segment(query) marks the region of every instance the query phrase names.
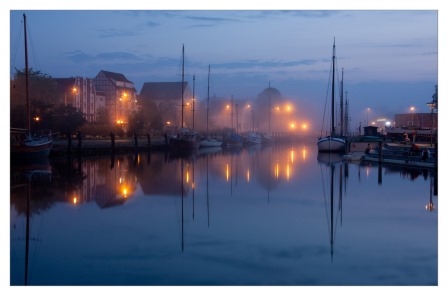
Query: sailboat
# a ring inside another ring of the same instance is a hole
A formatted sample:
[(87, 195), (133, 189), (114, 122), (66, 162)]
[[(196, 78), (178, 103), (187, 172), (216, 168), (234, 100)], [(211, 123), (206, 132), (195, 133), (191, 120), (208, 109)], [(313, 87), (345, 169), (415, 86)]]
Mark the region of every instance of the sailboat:
[(208, 134), (209, 132), (209, 102), (210, 94), (209, 96), (210, 82), (210, 66), (209, 64), (208, 75), (208, 84), (207, 103), (207, 121), (206, 130), (207, 138), (200, 141), (199, 143), (199, 147), (221, 147), (223, 144), (223, 142), (215, 139), (210, 138)]
[(11, 157), (15, 159), (28, 159), (45, 158), (49, 156), (52, 145), (52, 134), (50, 130), (35, 131), (31, 131), (30, 101), (29, 96), (28, 52), (27, 45), (26, 16), (27, 15), (23, 14), (24, 27), (25, 65), (25, 77), (26, 107), (26, 118), (27, 124), (26, 129), (20, 128), (11, 128), (10, 131), (11, 139), (10, 143), (11, 149)]
[(345, 149), (345, 141), (342, 137), (342, 134), (339, 138), (336, 134), (335, 127), (335, 112), (334, 108), (335, 82), (335, 40), (333, 45), (332, 68), (332, 96), (331, 119), (331, 135), (324, 137), (320, 137), (317, 142), (318, 147), (318, 151), (333, 152), (343, 152)]
[(178, 132), (176, 136), (170, 139), (170, 143), (171, 149), (182, 152), (189, 151), (193, 150), (199, 147), (199, 144), (197, 140), (197, 133), (186, 128), (184, 128), (184, 91), (185, 87), (184, 82), (184, 44), (182, 47), (182, 81), (181, 85), (182, 93), (182, 99), (181, 106), (182, 110), (181, 127)]

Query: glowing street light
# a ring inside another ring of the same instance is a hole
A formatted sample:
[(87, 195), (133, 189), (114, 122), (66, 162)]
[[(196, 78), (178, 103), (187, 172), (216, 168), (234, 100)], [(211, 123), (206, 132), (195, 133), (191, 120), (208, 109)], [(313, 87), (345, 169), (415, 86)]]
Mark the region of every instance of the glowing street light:
[(410, 106), (410, 111), (412, 114), (412, 126), (414, 126), (414, 120), (413, 122), (415, 107), (414, 106)]

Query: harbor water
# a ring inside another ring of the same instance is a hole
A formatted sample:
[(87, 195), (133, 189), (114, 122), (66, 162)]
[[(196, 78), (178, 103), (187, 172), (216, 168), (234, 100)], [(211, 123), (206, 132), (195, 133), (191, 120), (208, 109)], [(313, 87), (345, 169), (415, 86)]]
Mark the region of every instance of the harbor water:
[(318, 153), (315, 138), (306, 138), (296, 142), (231, 149), (218, 148), (200, 149), (193, 154), (180, 156), (163, 151), (150, 151), (143, 149), (135, 153), (91, 157), (51, 159), (46, 163), (11, 165), (10, 224), (10, 285), (71, 285), (216, 286), (360, 286), (438, 286), (438, 224), (437, 175), (434, 171), (355, 162), (345, 163), (340, 155)]

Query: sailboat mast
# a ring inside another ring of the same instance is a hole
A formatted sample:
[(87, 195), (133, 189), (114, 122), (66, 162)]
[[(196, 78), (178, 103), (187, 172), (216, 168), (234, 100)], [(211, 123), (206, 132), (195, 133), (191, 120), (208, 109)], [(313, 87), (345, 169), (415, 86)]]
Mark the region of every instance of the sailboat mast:
[(231, 111), (231, 132), (233, 132), (233, 94), (231, 97), (231, 107), (230, 105)]
[(193, 75), (193, 92), (192, 113), (193, 124), (192, 125), (193, 130), (194, 130), (195, 118), (194, 101), (195, 103), (195, 75)]
[(208, 136), (208, 132), (209, 124), (208, 126), (209, 120), (209, 102), (210, 94), (209, 96), (210, 86), (210, 66), (209, 64), (208, 75), (208, 80), (207, 97), (207, 119), (206, 128), (207, 134)]
[(27, 126), (27, 130), (29, 131), (31, 130), (30, 125), (30, 113), (29, 94), (29, 84), (28, 77), (29, 79), (28, 66), (28, 58), (27, 39), (26, 20), (26, 16), (27, 15), (23, 14), (24, 24), (24, 37), (25, 57), (25, 72), (26, 92), (26, 110), (27, 118), (26, 116)]
[(341, 132), (341, 138), (344, 134), (344, 122), (343, 118), (344, 114), (343, 101), (343, 86), (344, 72), (344, 68), (342, 68), (342, 78), (341, 83), (340, 100), (340, 108), (341, 112), (340, 112)]
[(181, 111), (182, 112), (181, 119), (181, 126), (183, 129), (184, 125), (184, 44), (182, 47), (182, 82), (181, 86), (182, 90), (182, 94)]
[(346, 90), (345, 96), (346, 100), (345, 98), (345, 123), (344, 127), (345, 129), (345, 133), (348, 137), (349, 132), (348, 123), (349, 123), (349, 119), (348, 115), (349, 111), (348, 106), (348, 97), (347, 92)]
[(271, 96), (270, 98), (271, 90), (270, 83), (269, 81), (269, 86), (268, 90), (269, 90), (268, 96), (269, 106), (269, 112), (268, 116), (269, 120), (268, 127), (268, 131), (270, 134), (271, 130)]
[(335, 88), (334, 84), (335, 80), (335, 39), (334, 41), (333, 49), (332, 66), (332, 102), (331, 121), (331, 136), (334, 136), (335, 134), (334, 115), (334, 96)]

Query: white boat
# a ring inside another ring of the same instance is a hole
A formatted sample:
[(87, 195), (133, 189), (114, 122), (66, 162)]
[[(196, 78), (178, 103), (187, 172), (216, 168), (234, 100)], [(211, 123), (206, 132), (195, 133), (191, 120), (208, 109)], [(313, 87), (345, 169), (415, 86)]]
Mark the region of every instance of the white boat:
[(205, 139), (200, 141), (199, 142), (199, 147), (221, 147), (223, 144), (223, 142), (215, 139)]
[(274, 139), (271, 133), (263, 133), (262, 135), (261, 133), (262, 143), (271, 143), (275, 140)]
[(250, 145), (257, 145), (262, 143), (262, 139), (261, 135), (258, 134), (253, 132), (251, 132), (247, 135), (246, 142)]
[(331, 135), (329, 136), (319, 138), (317, 143), (319, 152), (343, 152), (345, 149), (345, 140), (341, 137), (336, 136), (335, 127), (334, 95), (335, 91), (335, 41), (333, 45), (332, 69), (332, 97), (331, 120)]
[[(204, 147), (221, 147), (223, 144), (223, 142), (216, 139), (208, 138), (205, 139), (200, 141), (199, 144), (199, 148)], [(206, 131), (207, 135), (208, 135), (209, 111), (209, 92), (210, 86), (209, 88), (210, 82), (210, 66), (209, 64), (208, 77), (208, 88), (207, 107), (207, 122)]]
[(24, 27), (25, 51), (25, 66), (26, 88), (25, 92), (27, 105), (26, 103), (27, 114), (26, 119), (27, 125), (26, 129), (20, 128), (10, 128), (10, 138), (11, 158), (18, 160), (26, 160), (40, 158), (45, 158), (49, 156), (52, 145), (52, 134), (50, 130), (36, 131), (31, 131), (31, 122), (29, 106), (30, 106), (30, 102), (28, 90), (28, 62), (27, 47), (26, 14), (23, 15)]

